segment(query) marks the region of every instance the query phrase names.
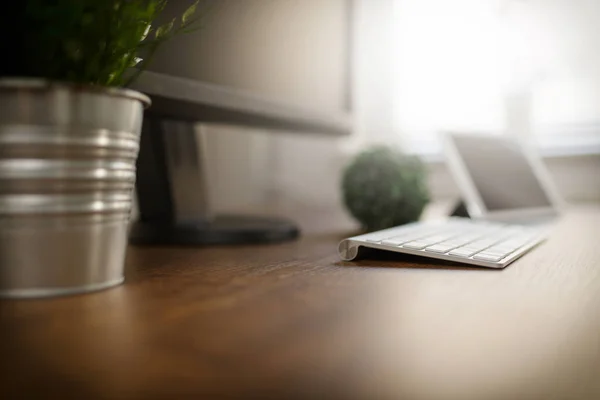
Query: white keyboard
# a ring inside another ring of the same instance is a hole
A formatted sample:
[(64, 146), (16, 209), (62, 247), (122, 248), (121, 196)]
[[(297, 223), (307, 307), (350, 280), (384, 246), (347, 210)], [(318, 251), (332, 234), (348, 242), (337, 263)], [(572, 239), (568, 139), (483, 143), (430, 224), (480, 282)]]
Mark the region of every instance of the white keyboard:
[(463, 218), (451, 218), (446, 220), (431, 222), (419, 222), (370, 233), (346, 239), (341, 242), (338, 250), (342, 260), (351, 261), (359, 255), (360, 246), (438, 259), (491, 268), (503, 268), (524, 254), (545, 239), (546, 229), (539, 227), (525, 226), (492, 222), (479, 221)]

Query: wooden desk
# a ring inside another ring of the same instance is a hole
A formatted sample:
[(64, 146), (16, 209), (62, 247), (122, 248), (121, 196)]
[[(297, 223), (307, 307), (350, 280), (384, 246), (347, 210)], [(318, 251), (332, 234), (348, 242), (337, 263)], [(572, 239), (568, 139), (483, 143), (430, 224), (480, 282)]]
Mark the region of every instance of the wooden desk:
[(548, 242), (504, 270), (451, 268), (443, 264), (430, 264), (414, 259), (363, 260), (357, 263), (339, 263), (335, 250), (340, 235), (313, 235), (284, 245), (206, 248), (131, 248), (128, 257), (128, 280), (125, 286), (95, 294), (38, 301), (2, 301), (0, 398), (155, 399), (241, 397), (264, 398), (433, 399), (600, 399), (600, 206), (573, 210), (561, 222)]

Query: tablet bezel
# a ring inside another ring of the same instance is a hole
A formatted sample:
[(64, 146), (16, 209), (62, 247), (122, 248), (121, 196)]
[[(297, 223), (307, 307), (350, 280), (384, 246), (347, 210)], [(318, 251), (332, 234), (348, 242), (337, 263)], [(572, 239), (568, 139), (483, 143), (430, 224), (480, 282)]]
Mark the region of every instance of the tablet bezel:
[[(521, 221), (549, 217), (557, 217), (563, 207), (563, 202), (544, 164), (534, 151), (521, 140), (512, 137), (493, 135), (452, 132), (448, 132), (444, 135), (444, 146), (447, 164), (460, 190), (464, 202), (470, 216), (476, 218), (504, 221)], [(513, 141), (520, 145), (528, 163), (549, 201), (550, 206), (520, 208), (491, 211), (487, 209), (467, 167), (455, 143), (455, 137), (466, 138), (472, 137), (479, 139), (485, 138), (492, 140)]]

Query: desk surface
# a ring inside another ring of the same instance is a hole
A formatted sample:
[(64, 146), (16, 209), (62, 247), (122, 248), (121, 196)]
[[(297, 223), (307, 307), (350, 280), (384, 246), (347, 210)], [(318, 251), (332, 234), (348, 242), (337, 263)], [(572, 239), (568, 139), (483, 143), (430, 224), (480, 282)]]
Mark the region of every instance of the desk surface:
[(547, 242), (504, 270), (453, 268), (441, 263), (432, 264), (411, 258), (401, 261), (390, 258), (349, 263), (339, 262), (334, 249), (341, 235), (317, 234), (283, 245), (199, 248), (131, 248), (127, 259), (127, 284), (118, 288), (88, 295), (37, 301), (2, 301), (0, 398), (60, 398), (79, 398), (160, 399), (233, 397), (387, 399), (600, 399), (600, 207), (584, 207), (568, 212)]

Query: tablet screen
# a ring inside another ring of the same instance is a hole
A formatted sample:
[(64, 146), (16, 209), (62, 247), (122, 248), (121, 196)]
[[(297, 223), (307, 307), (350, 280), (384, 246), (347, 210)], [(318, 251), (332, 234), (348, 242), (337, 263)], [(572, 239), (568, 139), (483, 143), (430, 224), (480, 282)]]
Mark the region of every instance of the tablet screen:
[(543, 207), (551, 207), (551, 202), (528, 160), (519, 143), (509, 138), (494, 136), (485, 136), (479, 137), (457, 135), (453, 137), (455, 145), (487, 210), (493, 211)]

